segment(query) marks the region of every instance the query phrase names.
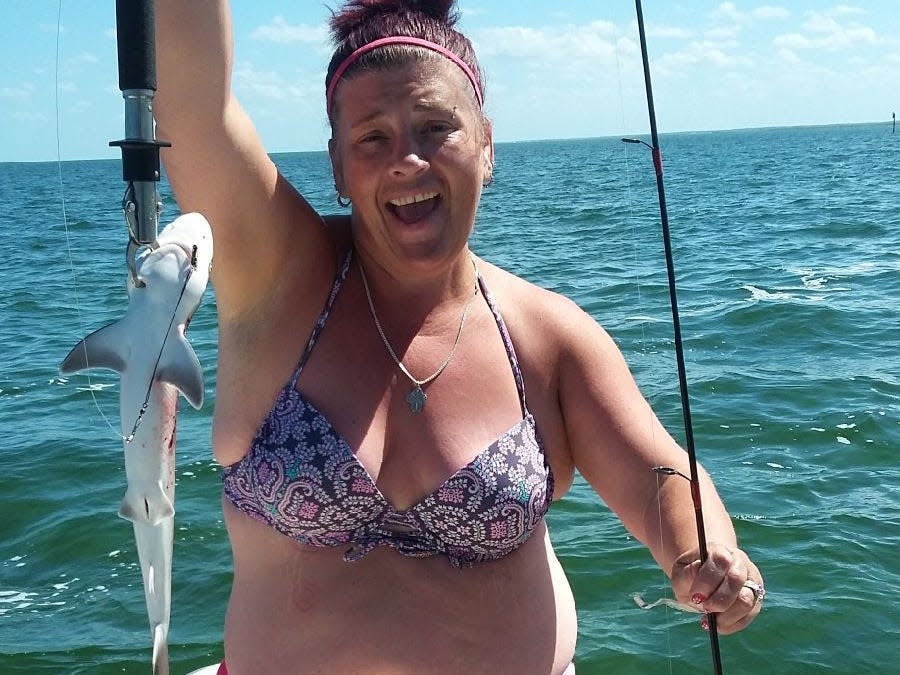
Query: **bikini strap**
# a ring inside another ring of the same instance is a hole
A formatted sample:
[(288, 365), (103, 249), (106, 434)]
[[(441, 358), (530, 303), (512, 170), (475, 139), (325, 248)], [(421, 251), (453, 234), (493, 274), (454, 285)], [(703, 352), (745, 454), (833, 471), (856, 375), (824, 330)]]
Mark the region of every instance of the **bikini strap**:
[(315, 324), (306, 345), (305, 349), (291, 378), (289, 386), (294, 388), (324, 326), (332, 309), (338, 294), (348, 274), (353, 253), (352, 246), (346, 255), (341, 267), (335, 277), (331, 290), (324, 307)]
[(478, 271), (478, 283), (482, 293), (499, 329), (512, 370), (516, 384), (520, 400), (523, 416), (527, 417), (529, 413), (527, 407), (525, 397), (524, 379), (521, 370), (509, 332), (500, 312), (496, 302), (487, 287), (483, 277)]

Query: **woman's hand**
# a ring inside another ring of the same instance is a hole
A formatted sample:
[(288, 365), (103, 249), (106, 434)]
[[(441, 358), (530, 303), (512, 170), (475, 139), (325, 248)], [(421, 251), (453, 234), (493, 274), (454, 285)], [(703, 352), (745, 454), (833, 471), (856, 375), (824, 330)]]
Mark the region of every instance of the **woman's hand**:
[[(707, 613), (716, 613), (718, 631), (722, 634), (732, 634), (745, 628), (760, 612), (765, 594), (763, 578), (758, 568), (742, 550), (710, 541), (708, 548), (708, 557), (706, 563), (701, 565), (699, 551), (695, 549), (682, 554), (673, 565), (671, 580), (676, 598), (681, 602), (692, 604)], [(708, 622), (704, 616), (702, 626), (708, 629)]]

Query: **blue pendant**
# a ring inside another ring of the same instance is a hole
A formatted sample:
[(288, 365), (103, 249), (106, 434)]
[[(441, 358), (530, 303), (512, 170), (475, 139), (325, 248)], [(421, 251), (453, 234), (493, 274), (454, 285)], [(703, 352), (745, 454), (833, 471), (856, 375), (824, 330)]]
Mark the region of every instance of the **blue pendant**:
[(418, 384), (406, 395), (406, 401), (411, 412), (416, 413), (420, 412), (424, 407), (427, 396), (420, 386)]

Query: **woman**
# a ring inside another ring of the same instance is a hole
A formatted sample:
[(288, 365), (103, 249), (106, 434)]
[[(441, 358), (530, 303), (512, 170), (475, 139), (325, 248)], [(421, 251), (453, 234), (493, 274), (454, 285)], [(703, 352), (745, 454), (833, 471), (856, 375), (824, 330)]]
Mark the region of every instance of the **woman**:
[(224, 513), (234, 555), (234, 580), (225, 625), (225, 655), (230, 673), (572, 673), (577, 621), (572, 594), (549, 540), (544, 515), (551, 501), (567, 493), (576, 467), (671, 577), (676, 597), (718, 614), (723, 634), (742, 629), (759, 613), (763, 586), (759, 570), (737, 546), (731, 523), (706, 473), (700, 472), (711, 557), (701, 568), (688, 482), (652, 473), (661, 464), (688, 473), (686, 456), (651, 413), (610, 337), (574, 304), (475, 257), (467, 246), (483, 186), (493, 178), (492, 126), (483, 114), (483, 81), (469, 41), (452, 28), (451, 0), (353, 0), (331, 20), (337, 48), (326, 79), (326, 103), (333, 132), (329, 147), (339, 204), (353, 203), (349, 215), (323, 219), (279, 174), (230, 89), (231, 33), (227, 7), (173, 0), (157, 3), (160, 86), (156, 108), (160, 137), (174, 141), (163, 160), (182, 211), (202, 211), (214, 226), (216, 257), (213, 273), (219, 316), (220, 343), (213, 446), (224, 471)]

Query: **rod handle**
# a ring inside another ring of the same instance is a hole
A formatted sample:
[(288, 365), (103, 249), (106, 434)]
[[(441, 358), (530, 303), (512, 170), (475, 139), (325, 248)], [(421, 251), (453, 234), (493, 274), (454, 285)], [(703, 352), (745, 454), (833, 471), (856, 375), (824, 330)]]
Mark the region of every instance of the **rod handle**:
[(157, 87), (156, 72), (155, 26), (154, 0), (116, 0), (117, 45), (118, 49), (119, 85), (121, 91), (140, 89), (155, 91)]

